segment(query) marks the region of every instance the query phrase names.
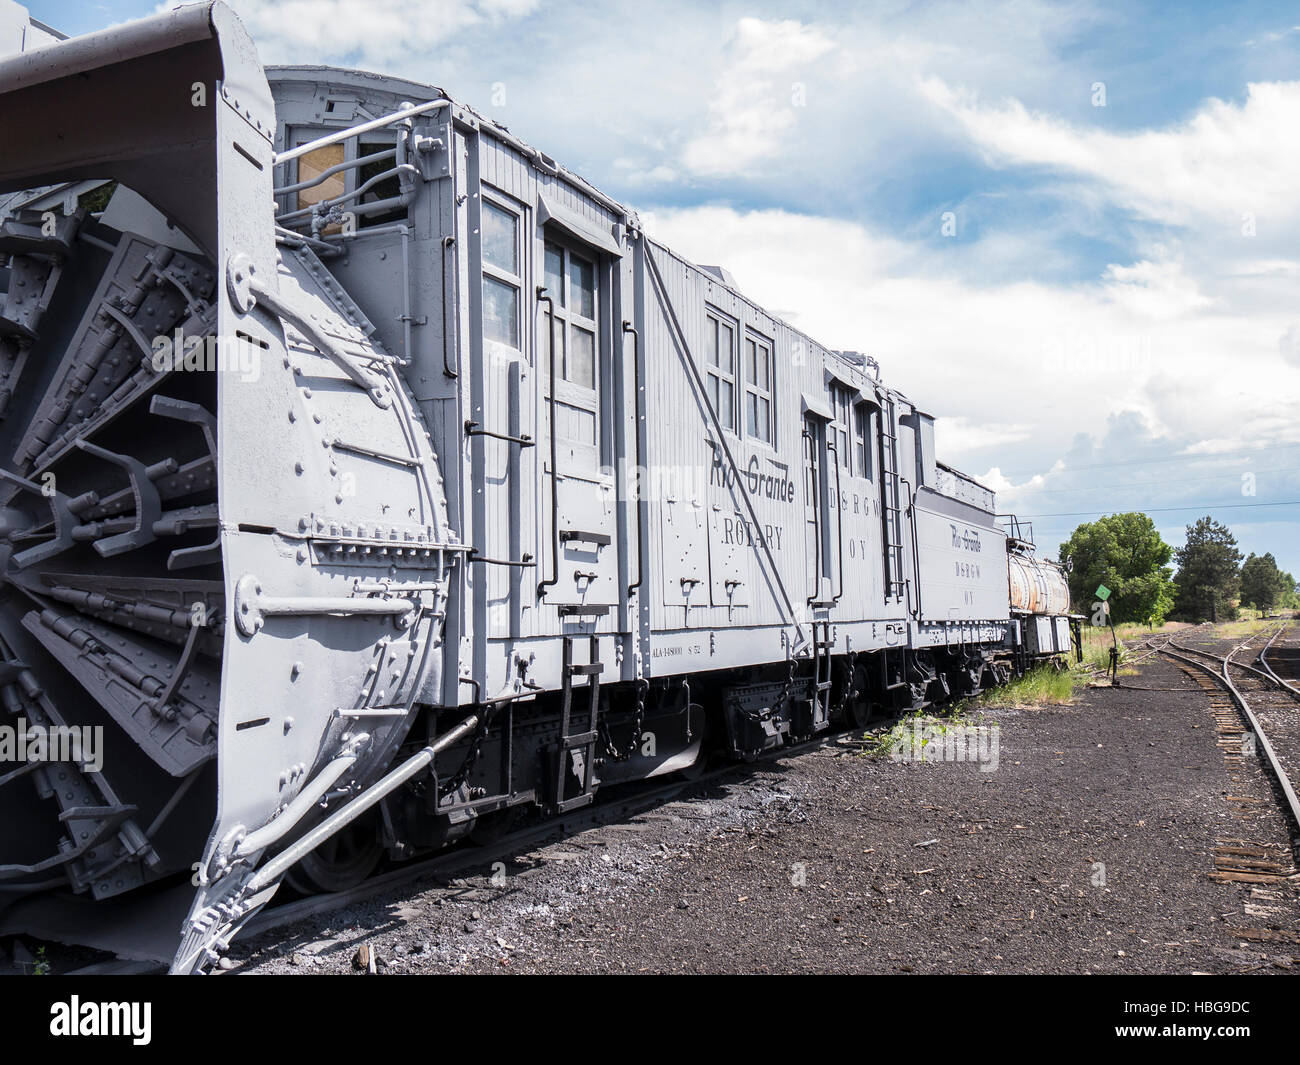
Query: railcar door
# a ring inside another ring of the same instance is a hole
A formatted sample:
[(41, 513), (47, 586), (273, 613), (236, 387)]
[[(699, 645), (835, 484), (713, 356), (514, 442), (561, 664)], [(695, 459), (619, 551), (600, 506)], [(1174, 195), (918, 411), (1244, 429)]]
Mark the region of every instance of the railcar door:
[(543, 229), (543, 292), (539, 340), (545, 473), (543, 502), (544, 570), (538, 589), (546, 604), (558, 607), (562, 614), (600, 616), (619, 603), (616, 534), (616, 490), (612, 467), (612, 419), (609, 410), (614, 394), (612, 367), (613, 333), (612, 270), (595, 250), (549, 227)]

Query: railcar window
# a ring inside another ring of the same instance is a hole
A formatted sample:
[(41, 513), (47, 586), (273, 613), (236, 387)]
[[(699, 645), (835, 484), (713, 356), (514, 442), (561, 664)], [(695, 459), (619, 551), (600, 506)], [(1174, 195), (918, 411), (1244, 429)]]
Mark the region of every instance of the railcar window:
[(482, 245), (484, 261), (513, 275), (518, 275), (518, 220), (515, 214), (484, 201), (482, 220)]
[(549, 295), (558, 307), (562, 308), (566, 306), (563, 264), (564, 256), (563, 250), (554, 244), (546, 244), (545, 249), (545, 286)]
[[(594, 447), (597, 443), (598, 417), (599, 285), (597, 263), (566, 245), (547, 241), (543, 248), (545, 286), (554, 306), (555, 323), (552, 330), (549, 304), (544, 304), (540, 346), (545, 380), (549, 381), (553, 333), (556, 352), (556, 403), (557, 433), (566, 440)], [(590, 450), (590, 456), (595, 462), (595, 450)]]
[(706, 367), (710, 402), (722, 427), (733, 432), (737, 429), (735, 404), (736, 400), (736, 330), (731, 322), (709, 313), (707, 319), (706, 354), (707, 363)]
[(482, 203), (481, 252), (483, 271), (483, 325), (485, 338), (520, 349), (519, 311), (522, 282), (520, 267), (519, 237), (520, 227), (518, 215), (485, 199)]
[[(297, 182), (312, 181), (331, 168), (342, 164), (345, 160), (345, 145), (341, 143), (321, 147), (300, 157), (297, 161)], [(342, 197), (346, 191), (346, 171), (341, 170), (298, 191), (296, 209), (301, 210), (307, 209), (324, 200)], [(323, 235), (337, 235), (341, 230), (341, 225), (335, 224), (321, 229)], [(307, 138), (301, 143), (309, 143), (311, 138)]]
[(595, 320), (595, 269), (594, 264), (570, 253), (569, 258), (569, 279), (570, 291), (573, 297), (573, 308), (575, 313), (589, 320)]
[(865, 404), (859, 404), (855, 407), (854, 416), (854, 455), (857, 475), (864, 478), (871, 478), (872, 474), (870, 460), (871, 451), (868, 442), (870, 438), (870, 408)]
[[(300, 157), (297, 162), (297, 181), (304, 182), (315, 179), (325, 171), (344, 162), (344, 145), (340, 143), (319, 148)], [(336, 198), (343, 195), (346, 189), (346, 172), (340, 171), (297, 192), (297, 210), (306, 209), (323, 200)]]
[[(545, 246), (545, 280), (547, 291), (554, 301), (557, 324), (554, 332), (560, 360), (556, 368), (558, 377), (578, 387), (595, 391), (596, 385), (597, 285), (595, 263), (559, 245), (548, 242)], [(544, 372), (549, 374), (551, 331), (548, 315), (543, 322), (542, 348), (544, 359)]]
[(852, 465), (849, 438), (850, 427), (852, 423), (852, 393), (845, 387), (832, 384), (831, 389), (832, 410), (835, 417), (830, 426), (831, 439), (834, 443), (839, 465), (847, 471), (851, 471)]
[[(359, 204), (370, 204), (399, 197), (401, 193), (400, 179), (396, 174), (379, 181), (360, 197)], [(355, 180), (357, 187), (393, 169), (396, 165), (395, 157), (390, 156), (361, 165), (357, 170)], [(406, 208), (399, 205), (385, 211), (360, 216), (358, 226), (362, 228), (393, 222), (405, 218)], [(356, 153), (361, 156), (394, 151), (394, 142), (359, 142)]]
[(772, 410), (772, 350), (770, 342), (763, 338), (751, 334), (746, 336), (745, 347), (745, 391), (746, 431), (749, 436), (769, 444), (774, 442)]

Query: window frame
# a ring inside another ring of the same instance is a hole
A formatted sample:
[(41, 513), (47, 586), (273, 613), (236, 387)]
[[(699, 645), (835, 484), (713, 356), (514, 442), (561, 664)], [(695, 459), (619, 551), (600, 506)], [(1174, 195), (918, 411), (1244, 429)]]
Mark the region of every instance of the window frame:
[[(704, 362), (706, 398), (724, 431), (739, 438), (743, 435), (739, 397), (743, 378), (739, 364), (741, 357), (740, 342), (741, 332), (739, 320), (711, 304), (706, 304), (705, 312), (706, 328)], [(714, 395), (715, 390), (720, 397), (723, 383), (730, 386), (731, 399), (729, 415), (730, 425), (725, 422)], [(731, 372), (724, 372), (721, 362), (721, 330), (724, 325), (730, 332), (730, 352)], [(717, 346), (718, 360), (716, 364), (710, 361), (714, 346), (715, 334), (719, 342)]]
[[(775, 345), (773, 340), (751, 327), (745, 327), (743, 339), (742, 370), (744, 379), (742, 387), (742, 411), (745, 437), (772, 449), (777, 450), (777, 434), (775, 392)], [(748, 418), (749, 398), (752, 394), (755, 398), (756, 407), (765, 402), (767, 406), (766, 426), (767, 432), (766, 437), (751, 431)], [(767, 386), (763, 386), (756, 380), (750, 380), (748, 358), (748, 349), (751, 344), (755, 346), (756, 352), (755, 370), (758, 365), (758, 352), (766, 352)]]
[(873, 419), (874, 405), (867, 401), (863, 400), (854, 404), (853, 411), (854, 421), (852, 435), (852, 440), (855, 468), (852, 475), (868, 480), (874, 479), (872, 459)]
[[(550, 377), (549, 366), (551, 335), (550, 314), (554, 311), (557, 337), (561, 344), (562, 365), (556, 369), (555, 402), (590, 415), (594, 440), (569, 437), (560, 429), (559, 438), (575, 453), (586, 454), (593, 470), (601, 467), (608, 433), (602, 394), (606, 377), (603, 366), (611, 308), (608, 298), (609, 281), (607, 265), (599, 250), (543, 224), (537, 228), (541, 248), (541, 283), (550, 302), (539, 301), (540, 318), (537, 345), (537, 372), (541, 378), (541, 393), (552, 417), (556, 406), (550, 403)], [(575, 329), (592, 334), (592, 383), (590, 387), (563, 376), (572, 347), (571, 334)], [(588, 318), (574, 308), (570, 284), (570, 264), (575, 257), (592, 267), (594, 318)], [(547, 269), (547, 251), (552, 248), (561, 252), (561, 293), (551, 291)]]
[(838, 464), (848, 476), (853, 476), (852, 448), (855, 442), (853, 436), (855, 410), (854, 391), (834, 380), (831, 384), (829, 399), (833, 416), (828, 427), (828, 440), (832, 433)]
[[(321, 184), (283, 195), (282, 211), (293, 212), (308, 209), (322, 199), (331, 199), (355, 192), (366, 180), (363, 176), (364, 167), (349, 166)], [(353, 163), (376, 148), (397, 148), (398, 138), (392, 131), (376, 130), (317, 150), (292, 161), (287, 184), (296, 184), (306, 179), (301, 169), (303, 162), (324, 151), (339, 147), (343, 153), (338, 163)], [(381, 215), (355, 215), (356, 230), (391, 224), (410, 217), (410, 204), (405, 207), (395, 207)], [(293, 148), (305, 146), (336, 130), (330, 127), (298, 125), (290, 127), (286, 140)], [(345, 212), (386, 197), (381, 194), (382, 183), (360, 198), (342, 205)], [(340, 222), (324, 228), (321, 233), (334, 236), (344, 229)], [(391, 170), (397, 165), (395, 158), (378, 165)], [(400, 194), (400, 179), (395, 175), (390, 180), (397, 181)], [(336, 191), (329, 191), (334, 182)], [(327, 163), (324, 169), (337, 163)]]
[[(557, 373), (557, 388), (562, 384), (599, 396), (600, 372), (602, 289), (600, 260), (596, 254), (586, 249), (578, 250), (571, 244), (543, 233), (543, 281), (557, 321), (560, 326), (562, 364)], [(576, 330), (592, 335), (592, 384), (588, 386), (566, 375), (572, 351), (571, 334)], [(570, 265), (575, 257), (591, 267), (592, 273), (593, 317), (587, 317), (574, 307), (570, 290)], [(561, 252), (561, 292), (557, 294), (550, 291), (547, 269), (547, 254), (552, 248)], [(549, 322), (544, 324), (543, 347), (549, 361), (551, 336)], [(538, 369), (549, 378), (548, 362)]]
[[(503, 197), (489, 195), (485, 192), (480, 198), (479, 239), (479, 263), (481, 276), (514, 289), (516, 294), (515, 340), (513, 344), (488, 335), (486, 315), (487, 301), (485, 295), (480, 298), (480, 323), (484, 344), (495, 344), (521, 355), (525, 350), (525, 299), (526, 286), (524, 282), (526, 268), (524, 235), (525, 229), (525, 213), (523, 207), (512, 203)], [(490, 207), (513, 217), (515, 224), (515, 260), (517, 273), (513, 274), (498, 265), (489, 262), (483, 253), (484, 213)], [(487, 288), (480, 283), (481, 291)]]

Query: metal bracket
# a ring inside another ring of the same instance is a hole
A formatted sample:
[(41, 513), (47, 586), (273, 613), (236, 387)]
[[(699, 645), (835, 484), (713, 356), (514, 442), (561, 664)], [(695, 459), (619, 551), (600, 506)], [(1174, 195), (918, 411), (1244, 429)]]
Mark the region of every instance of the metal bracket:
[(78, 438), (76, 442), (77, 448), (126, 470), (129, 475), (136, 508), (135, 525), (130, 531), (94, 541), (94, 548), (103, 557), (111, 557), (140, 547), (155, 541), (154, 524), (162, 517), (162, 504), (159, 492), (149, 476), (147, 467), (135, 457), (113, 452)]
[(246, 574), (235, 584), (234, 616), (241, 634), (251, 637), (261, 630), (266, 616), (309, 616), (335, 614), (353, 616), (393, 616), (400, 628), (406, 628), (413, 622), (420, 609), (420, 604), (412, 599), (372, 597), (325, 597), (311, 596), (277, 597), (264, 595), (260, 580), (251, 574)]

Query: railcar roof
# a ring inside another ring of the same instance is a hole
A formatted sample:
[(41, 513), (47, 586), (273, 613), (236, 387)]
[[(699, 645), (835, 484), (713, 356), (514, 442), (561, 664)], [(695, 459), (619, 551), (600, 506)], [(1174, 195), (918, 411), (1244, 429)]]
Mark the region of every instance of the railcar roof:
[[(390, 93), (419, 102), (442, 99), (471, 114), (492, 134), (518, 147), (526, 153), (544, 159), (548, 168), (553, 168), (560, 177), (595, 197), (639, 229), (640, 221), (636, 211), (603, 191), (577, 173), (549, 157), (498, 122), (438, 87), (403, 78), (356, 69), (324, 65), (269, 65), (265, 69), (270, 82), (320, 82), (335, 86)], [(710, 270), (706, 270), (710, 281), (763, 311), (765, 315), (822, 350), (838, 364), (862, 376), (864, 383), (873, 380), (864, 369), (780, 316), (772, 313), (738, 288)], [(681, 262), (695, 269), (705, 269), (651, 236), (655, 244)]]

